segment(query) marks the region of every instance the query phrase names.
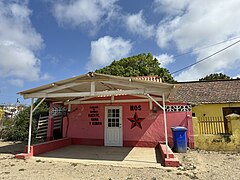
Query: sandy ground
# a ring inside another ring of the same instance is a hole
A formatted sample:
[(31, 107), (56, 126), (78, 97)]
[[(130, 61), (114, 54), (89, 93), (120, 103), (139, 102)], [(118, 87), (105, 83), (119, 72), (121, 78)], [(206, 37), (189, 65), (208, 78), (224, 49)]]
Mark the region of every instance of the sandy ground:
[(129, 167), (125, 167), (108, 165), (92, 164), (69, 162), (50, 160), (44, 160), (36, 158), (33, 158), (25, 160), (18, 160), (14, 158), (14, 154), (22, 152), (24, 144), (20, 143), (4, 142), (0, 142), (0, 179), (35, 179), (33, 180), (42, 179), (104, 179), (108, 180), (121, 179), (127, 180), (136, 179), (147, 179), (151, 180), (162, 179), (205, 179), (214, 179), (218, 180), (225, 179), (229, 180), (232, 179), (240, 179), (240, 153), (220, 152), (213, 152), (190, 150), (186, 153), (180, 153), (176, 154), (182, 163), (182, 166), (177, 168), (149, 168)]

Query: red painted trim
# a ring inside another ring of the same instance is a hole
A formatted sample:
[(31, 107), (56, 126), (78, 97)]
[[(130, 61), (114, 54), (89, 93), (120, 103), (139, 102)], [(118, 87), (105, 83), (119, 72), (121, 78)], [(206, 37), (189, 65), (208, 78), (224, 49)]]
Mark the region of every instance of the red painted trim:
[[(104, 144), (104, 140), (102, 139), (91, 139), (71, 138), (63, 138), (65, 139), (60, 139), (52, 141), (45, 142), (40, 144), (32, 145), (30, 148), (30, 154), (26, 153), (27, 151), (27, 145), (25, 148), (25, 153), (17, 154), (15, 157), (19, 159), (24, 159), (40, 154), (54, 150), (67, 146), (72, 145), (88, 145), (103, 146)], [(178, 159), (174, 157), (174, 155), (171, 149), (169, 147), (168, 150), (169, 158), (166, 158), (166, 145), (154, 142), (134, 141), (125, 141), (123, 142), (124, 146), (137, 147), (135, 146), (142, 147), (159, 147), (163, 162), (163, 165), (167, 167), (176, 167), (180, 166), (180, 163)]]
[(32, 157), (32, 155), (27, 153), (19, 153), (21, 154), (16, 154), (15, 157), (17, 159), (26, 159)]
[[(104, 139), (95, 139), (79, 138), (72, 138), (72, 145), (89, 145), (100, 146), (104, 146)], [(141, 141), (123, 141), (123, 147), (152, 147), (154, 148), (158, 146), (158, 142)]]
[(166, 151), (166, 145), (162, 144), (159, 144), (160, 152), (162, 156), (163, 164), (166, 167), (179, 167), (180, 165), (180, 164), (179, 160), (175, 157), (174, 156), (174, 155), (171, 149), (170, 148), (169, 146), (168, 148), (168, 152), (169, 158), (167, 158)]
[(194, 149), (194, 142), (188, 142), (188, 147), (192, 149)]
[(48, 137), (47, 136), (46, 141), (52, 141), (53, 139), (53, 137)]
[(158, 146), (158, 142), (141, 141), (123, 141), (123, 146), (126, 147), (154, 147), (154, 148)]
[[(166, 153), (167, 155), (166, 150), (166, 145), (162, 144), (159, 145), (161, 152), (161, 154), (163, 159), (167, 157), (167, 156)], [(174, 155), (170, 147), (168, 147), (168, 152), (169, 158), (174, 158)]]
[(72, 145), (87, 145), (100, 146), (104, 146), (104, 139), (94, 139), (78, 138), (72, 138)]
[[(71, 138), (63, 138), (65, 139), (60, 139), (46, 142), (30, 146), (30, 155), (33, 156), (47, 152), (58, 149), (63, 147), (68, 146), (72, 144)], [(25, 148), (25, 154), (27, 151), (27, 145)]]
[(180, 163), (178, 159), (176, 158), (167, 158), (169, 159), (165, 158), (165, 161), (164, 166), (167, 167), (179, 167), (180, 165)]
[[(104, 139), (94, 139), (78, 138), (72, 138), (72, 145), (89, 145), (100, 146), (104, 146)], [(139, 141), (123, 141), (123, 147), (154, 147), (154, 148), (158, 146), (158, 142)]]

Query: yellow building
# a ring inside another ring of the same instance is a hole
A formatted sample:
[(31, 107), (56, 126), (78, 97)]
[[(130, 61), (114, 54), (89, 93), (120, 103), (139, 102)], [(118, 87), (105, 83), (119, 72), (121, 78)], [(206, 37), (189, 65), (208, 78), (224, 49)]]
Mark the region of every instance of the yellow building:
[(4, 113), (5, 114), (3, 109), (4, 108), (0, 107), (0, 126), (2, 123), (2, 121), (4, 117)]
[(200, 120), (206, 121), (209, 120), (220, 121), (220, 120), (224, 121), (224, 125), (225, 133), (231, 133), (231, 128), (229, 127), (229, 123), (225, 116), (232, 113), (240, 114), (240, 79), (236, 79), (232, 80), (228, 80), (206, 81), (184, 82), (177, 85), (176, 93), (172, 96), (172, 100), (180, 102), (186, 102), (192, 105), (192, 109), (193, 117), (197, 117)]
[(171, 95), (171, 101), (180, 102), (186, 102), (192, 105), (193, 126), (195, 138), (194, 142), (197, 147), (201, 149), (212, 150), (233, 150), (235, 149), (240, 150), (239, 144), (236, 144), (236, 142), (240, 142), (240, 137), (233, 133), (236, 123), (234, 123), (229, 119), (226, 118), (226, 116), (233, 113), (240, 115), (240, 79), (235, 79), (233, 80), (204, 81), (186, 82), (178, 83), (176, 86), (176, 90), (175, 94)]

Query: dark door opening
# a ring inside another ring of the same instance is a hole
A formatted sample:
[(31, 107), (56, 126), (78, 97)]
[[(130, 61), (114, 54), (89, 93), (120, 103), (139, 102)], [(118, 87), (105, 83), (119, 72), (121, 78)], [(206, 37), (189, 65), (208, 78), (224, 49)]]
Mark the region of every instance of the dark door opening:
[(62, 137), (62, 125), (63, 117), (61, 113), (60, 115), (54, 116), (54, 122), (53, 135), (53, 139), (61, 139)]
[(225, 116), (226, 116), (233, 113), (238, 114), (240, 115), (240, 107), (224, 107), (223, 109), (224, 125), (225, 130), (226, 134), (232, 134), (232, 132), (230, 124), (231, 122), (228, 121)]

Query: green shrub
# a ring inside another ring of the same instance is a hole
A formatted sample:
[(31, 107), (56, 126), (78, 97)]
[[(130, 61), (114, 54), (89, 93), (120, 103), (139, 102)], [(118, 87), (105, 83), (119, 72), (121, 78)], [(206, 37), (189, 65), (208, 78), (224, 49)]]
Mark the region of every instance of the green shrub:
[[(0, 133), (2, 137), (1, 138), (8, 141), (24, 141), (28, 140), (29, 125), (30, 113), (30, 107), (27, 107), (23, 110), (13, 118), (11, 119), (9, 119), (4, 122), (2, 132)], [(42, 103), (34, 113), (33, 115), (32, 126), (32, 140), (34, 141), (36, 136), (37, 130), (37, 125), (39, 117), (41, 114), (43, 116), (48, 115), (49, 109), (49, 104), (45, 102), (43, 103)], [(37, 100), (35, 104), (35, 105), (38, 104), (39, 100)]]

